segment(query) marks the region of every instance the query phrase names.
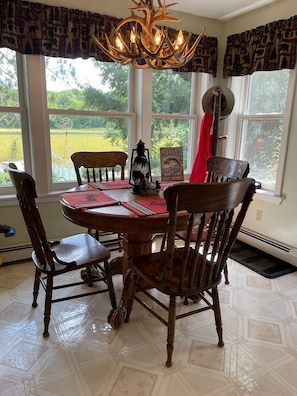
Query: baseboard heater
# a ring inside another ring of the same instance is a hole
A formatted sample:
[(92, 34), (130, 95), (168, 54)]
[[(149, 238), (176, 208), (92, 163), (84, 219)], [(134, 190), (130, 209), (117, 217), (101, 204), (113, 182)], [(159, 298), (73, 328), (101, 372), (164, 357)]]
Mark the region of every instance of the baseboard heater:
[(2, 265), (31, 260), (32, 249), (32, 245), (30, 244), (25, 244), (27, 245), (10, 246), (8, 247), (0, 248), (0, 257), (2, 260)]
[(297, 248), (282, 243), (276, 240), (268, 238), (262, 235), (250, 230), (243, 227), (241, 228), (237, 238), (239, 240), (264, 252), (282, 260), (297, 267)]
[[(248, 229), (243, 227), (241, 228), (239, 233), (237, 239), (264, 252), (280, 259), (284, 261), (297, 267), (297, 248), (284, 244), (276, 240), (271, 239), (264, 236)], [(3, 264), (7, 264), (12, 263), (19, 261), (26, 261), (31, 259), (32, 245), (28, 244), (27, 245), (13, 246), (0, 249), (0, 256), (2, 259)]]

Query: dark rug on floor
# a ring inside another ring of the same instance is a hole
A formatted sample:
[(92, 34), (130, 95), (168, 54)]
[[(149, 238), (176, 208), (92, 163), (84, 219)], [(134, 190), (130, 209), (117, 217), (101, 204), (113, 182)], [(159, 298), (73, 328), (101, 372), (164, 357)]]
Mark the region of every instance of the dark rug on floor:
[(239, 241), (236, 241), (231, 251), (230, 258), (236, 261), (250, 269), (254, 271), (267, 278), (276, 278), (281, 276), (292, 272), (297, 271), (297, 267), (294, 266), (286, 262), (265, 253), (259, 250)]

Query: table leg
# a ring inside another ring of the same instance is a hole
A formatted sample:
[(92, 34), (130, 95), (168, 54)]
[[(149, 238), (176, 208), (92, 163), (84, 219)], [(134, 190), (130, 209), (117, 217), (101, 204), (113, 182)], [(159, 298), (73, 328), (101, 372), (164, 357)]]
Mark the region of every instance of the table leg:
[(151, 253), (152, 249), (152, 242), (153, 234), (142, 234), (140, 229), (140, 234), (123, 234), (123, 265), (122, 269), (124, 278), (128, 270), (131, 266), (131, 261), (133, 257), (135, 257)]
[(124, 320), (126, 315), (127, 303), (127, 295), (129, 288), (129, 276), (127, 276), (131, 267), (131, 262), (134, 257), (143, 255), (151, 253), (152, 247), (152, 242), (153, 234), (140, 234), (124, 234), (123, 239), (123, 247), (122, 268), (124, 285), (122, 293), (121, 300), (117, 309), (116, 310), (112, 310), (108, 316), (108, 321), (111, 325), (115, 329), (119, 327)]

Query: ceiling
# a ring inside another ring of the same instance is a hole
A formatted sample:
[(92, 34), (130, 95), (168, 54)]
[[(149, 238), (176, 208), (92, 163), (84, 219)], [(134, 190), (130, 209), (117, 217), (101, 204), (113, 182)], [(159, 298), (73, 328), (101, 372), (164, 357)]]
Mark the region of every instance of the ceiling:
[(166, 5), (176, 2), (178, 3), (172, 7), (171, 11), (180, 11), (204, 17), (225, 21), (229, 19), (253, 10), (255, 10), (261, 7), (281, 0), (171, 0), (167, 0)]

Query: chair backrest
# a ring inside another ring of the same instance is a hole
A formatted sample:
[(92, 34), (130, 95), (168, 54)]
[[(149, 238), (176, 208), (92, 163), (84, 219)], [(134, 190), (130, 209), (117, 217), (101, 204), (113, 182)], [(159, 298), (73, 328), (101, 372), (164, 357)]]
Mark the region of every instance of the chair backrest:
[(53, 271), (55, 267), (53, 258), (59, 261), (55, 254), (51, 249), (46, 237), (46, 234), (38, 208), (35, 201), (37, 197), (35, 182), (31, 175), (23, 171), (10, 167), (8, 169), (13, 185), (14, 185), (19, 203), (23, 216), (31, 241), (32, 245), (40, 264), (46, 268), (48, 265)]
[(108, 152), (76, 152), (71, 155), (71, 158), (73, 162), (77, 178), (78, 184), (82, 185), (84, 179), (87, 182), (98, 182), (115, 180), (115, 176), (116, 172), (115, 168), (118, 166), (120, 167), (120, 179), (124, 180), (125, 176), (125, 169), (126, 163), (128, 156), (126, 153), (119, 151), (110, 151)]
[[(182, 289), (185, 293), (189, 288), (189, 294), (196, 289), (220, 282), (221, 272), (224, 268), (231, 249), (247, 211), (255, 190), (255, 183), (253, 179), (247, 178), (243, 179), (219, 183), (180, 183), (167, 187), (164, 191), (169, 216), (166, 255), (166, 265), (164, 269), (164, 275), (169, 289)], [(176, 248), (176, 243), (175, 237), (178, 211), (187, 211), (189, 215), (185, 241)], [(175, 249), (180, 255), (180, 263), (172, 274), (172, 260)], [(194, 223), (194, 216), (197, 230), (195, 242), (191, 239)], [(197, 226), (197, 217), (199, 221)]]
[(214, 156), (207, 159), (207, 182), (219, 182), (240, 179), (247, 177), (249, 170), (249, 165), (248, 161), (232, 159), (224, 157)]

